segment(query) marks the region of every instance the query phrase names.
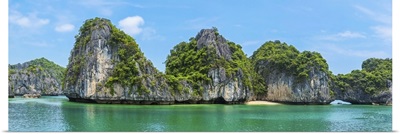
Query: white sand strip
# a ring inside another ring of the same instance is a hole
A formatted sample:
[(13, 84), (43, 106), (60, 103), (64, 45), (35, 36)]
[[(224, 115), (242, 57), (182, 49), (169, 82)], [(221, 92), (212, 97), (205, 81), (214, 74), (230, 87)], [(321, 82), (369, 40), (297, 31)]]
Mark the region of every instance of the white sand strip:
[(281, 105), (281, 103), (274, 102), (268, 101), (251, 101), (244, 103), (247, 105)]

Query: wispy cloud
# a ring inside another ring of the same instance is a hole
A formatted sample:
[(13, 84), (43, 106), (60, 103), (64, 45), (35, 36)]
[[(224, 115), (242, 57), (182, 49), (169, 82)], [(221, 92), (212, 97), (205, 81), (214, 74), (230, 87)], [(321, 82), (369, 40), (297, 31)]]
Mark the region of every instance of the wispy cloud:
[(131, 17), (127, 17), (119, 21), (119, 28), (120, 26), (122, 30), (127, 33), (131, 35), (135, 35), (140, 33), (142, 32), (142, 28), (139, 26), (141, 26), (145, 23), (143, 18), (140, 16), (129, 16)]
[(330, 44), (328, 45), (324, 45), (324, 46), (323, 50), (327, 52), (331, 52), (336, 53), (342, 55), (353, 56), (365, 58), (369, 58), (373, 57), (378, 58), (385, 58), (390, 56), (387, 52), (383, 51), (379, 51), (363, 50), (355, 50), (347, 48), (338, 47), (338, 46), (334, 44)]
[(9, 20), (9, 21), (11, 24), (15, 24), (21, 27), (28, 28), (36, 28), (49, 24), (50, 20), (48, 19), (42, 18), (36, 17), (38, 16), (34, 13), (33, 12), (28, 14), (29, 15), (24, 15), (20, 13), (17, 11), (10, 11)]
[(353, 6), (359, 11), (366, 15), (370, 18), (376, 21), (387, 24), (391, 24), (392, 23), (392, 19), (391, 15), (389, 15), (382, 13), (377, 12), (369, 9), (365, 7), (358, 5)]
[(343, 31), (345, 32), (341, 32), (336, 34), (321, 36), (318, 38), (321, 40), (339, 41), (341, 40), (350, 39), (362, 38), (366, 38), (367, 37), (363, 34), (358, 32), (347, 31)]
[(51, 44), (44, 40), (38, 40), (40, 41), (35, 40), (37, 41), (29, 40), (31, 41), (26, 41), (20, 42), (22, 46), (23, 45), (27, 45), (37, 47), (52, 47), (55, 46)]
[(376, 35), (377, 36), (385, 40), (386, 41), (391, 41), (392, 39), (392, 28), (387, 26), (375, 26), (371, 27), (372, 31), (373, 29)]
[(391, 12), (382, 13), (382, 12), (375, 11), (359, 5), (356, 5), (353, 7), (365, 15), (370, 19), (380, 23), (380, 24), (375, 25), (370, 27), (374, 32), (375, 33), (375, 37), (378, 37), (386, 41), (391, 41), (392, 39), (392, 19)]
[(142, 38), (144, 40), (163, 40), (166, 38), (160, 35), (156, 33), (158, 32), (153, 28), (149, 27), (148, 27), (144, 28), (143, 27)]
[(68, 32), (73, 30), (75, 26), (71, 24), (62, 24), (60, 25), (59, 25), (55, 27), (55, 31), (60, 32)]
[(198, 17), (200, 18), (189, 19), (191, 20), (186, 20), (185, 22), (188, 26), (189, 29), (194, 29), (198, 30), (199, 29), (210, 28), (214, 26), (215, 26), (215, 21), (216, 23), (219, 19), (218, 17), (208, 18)]

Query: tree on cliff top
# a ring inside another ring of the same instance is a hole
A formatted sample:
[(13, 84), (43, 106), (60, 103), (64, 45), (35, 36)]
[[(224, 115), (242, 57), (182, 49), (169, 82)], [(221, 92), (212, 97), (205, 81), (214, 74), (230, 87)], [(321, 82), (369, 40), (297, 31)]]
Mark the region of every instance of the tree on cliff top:
[[(231, 55), (227, 56), (224, 55), (218, 56), (216, 51), (217, 48), (211, 44), (203, 44), (202, 43), (203, 47), (199, 48), (196, 38), (192, 37), (189, 42), (182, 42), (175, 46), (170, 52), (165, 62), (166, 66), (166, 73), (167, 77), (171, 80), (175, 80), (175, 83), (180, 80), (184, 80), (194, 85), (194, 87), (199, 87), (199, 91), (202, 84), (206, 84), (211, 82), (211, 78), (207, 76), (211, 68), (224, 68), (226, 76), (230, 79), (234, 79), (234, 75), (236, 75), (239, 71), (243, 71), (243, 80), (245, 85), (251, 88), (250, 75), (250, 63), (247, 58), (243, 51), (241, 50), (241, 46), (232, 42), (228, 41), (226, 43)], [(206, 37), (215, 36), (215, 42), (223, 44), (223, 42), (216, 42), (218, 41), (225, 40), (218, 32), (217, 28), (213, 27), (211, 33), (203, 32), (211, 35)], [(225, 57), (231, 57), (231, 59), (225, 59)], [(173, 85), (177, 85), (173, 82), (169, 81)], [(225, 47), (224, 45), (219, 47)], [(197, 35), (199, 37), (203, 37), (198, 35)]]
[(363, 60), (362, 66), (362, 70), (354, 70), (350, 73), (346, 74), (339, 74), (335, 77), (335, 81), (336, 85), (341, 91), (345, 91), (353, 89), (361, 89), (365, 92), (369, 94), (374, 94), (378, 93), (382, 91), (386, 91), (390, 87), (392, 79), (392, 59), (386, 58), (388, 59), (383, 59), (371, 58), (364, 61)]
[[(112, 50), (117, 50), (115, 55), (119, 58), (113, 59), (113, 63), (115, 64), (110, 76), (107, 80), (104, 85), (112, 90), (109, 92), (113, 95), (114, 94), (113, 85), (116, 83), (120, 84), (123, 86), (131, 87), (135, 85), (139, 87), (139, 92), (149, 92), (142, 83), (143, 76), (139, 76), (139, 69), (144, 70), (144, 66), (148, 65), (152, 67), (152, 63), (145, 58), (143, 53), (140, 49), (138, 45), (132, 37), (122, 31), (112, 24), (110, 20), (96, 17), (96, 18), (86, 20), (80, 28), (79, 33), (75, 37), (76, 41), (73, 49), (71, 52), (71, 56), (69, 59), (69, 63), (71, 66), (65, 75), (70, 74), (66, 81), (73, 85), (76, 81), (86, 63), (85, 59), (92, 54), (84, 52), (79, 55), (74, 54), (86, 49), (81, 49), (90, 43), (93, 31), (98, 30), (108, 32), (110, 33), (109, 37), (106, 37), (107, 41), (107, 45), (109, 45)], [(136, 65), (137, 62), (139, 64), (139, 68)]]
[(267, 75), (274, 71), (283, 72), (297, 77), (298, 81), (303, 81), (307, 79), (312, 69), (316, 69), (325, 72), (329, 74), (328, 64), (327, 64), (325, 59), (317, 52), (304, 51), (300, 53), (294, 46), (283, 43), (279, 41), (269, 41), (264, 43), (260, 48), (256, 50), (250, 58), (252, 62), (255, 71), (259, 74), (263, 75)]

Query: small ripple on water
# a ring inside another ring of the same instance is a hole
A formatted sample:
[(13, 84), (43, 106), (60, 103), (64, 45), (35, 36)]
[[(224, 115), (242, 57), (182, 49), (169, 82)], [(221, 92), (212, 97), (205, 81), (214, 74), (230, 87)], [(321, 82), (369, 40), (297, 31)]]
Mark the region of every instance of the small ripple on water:
[(267, 107), (259, 106), (233, 105), (183, 105), (161, 106), (116, 105), (87, 104), (66, 102), (66, 98), (58, 98), (54, 99), (45, 97), (37, 99), (9, 99), (9, 130), (12, 131), (150, 131), (154, 132), (163, 131), (249, 131), (257, 132), (266, 131), (391, 131), (391, 110), (386, 107), (354, 106), (271, 106)]

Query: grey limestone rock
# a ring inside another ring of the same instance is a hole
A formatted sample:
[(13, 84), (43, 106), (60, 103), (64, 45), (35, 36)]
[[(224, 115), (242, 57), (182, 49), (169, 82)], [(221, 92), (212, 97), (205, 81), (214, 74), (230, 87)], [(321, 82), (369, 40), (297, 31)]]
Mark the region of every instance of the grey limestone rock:
[[(33, 63), (35, 60), (32, 61), (26, 62), (22, 64), (19, 63), (15, 65), (9, 65), (9, 82), (8, 80), (9, 96), (11, 97), (15, 95), (20, 95), (32, 93), (37, 93), (43, 95), (58, 95), (62, 94), (61, 84), (63, 79), (57, 76), (63, 74), (62, 70), (56, 70), (51, 68), (47, 68), (40, 64)], [(51, 62), (46, 59), (42, 58), (37, 60), (42, 60), (40, 61)], [(53, 62), (49, 64), (54, 64)], [(57, 64), (53, 66), (58, 66)]]

